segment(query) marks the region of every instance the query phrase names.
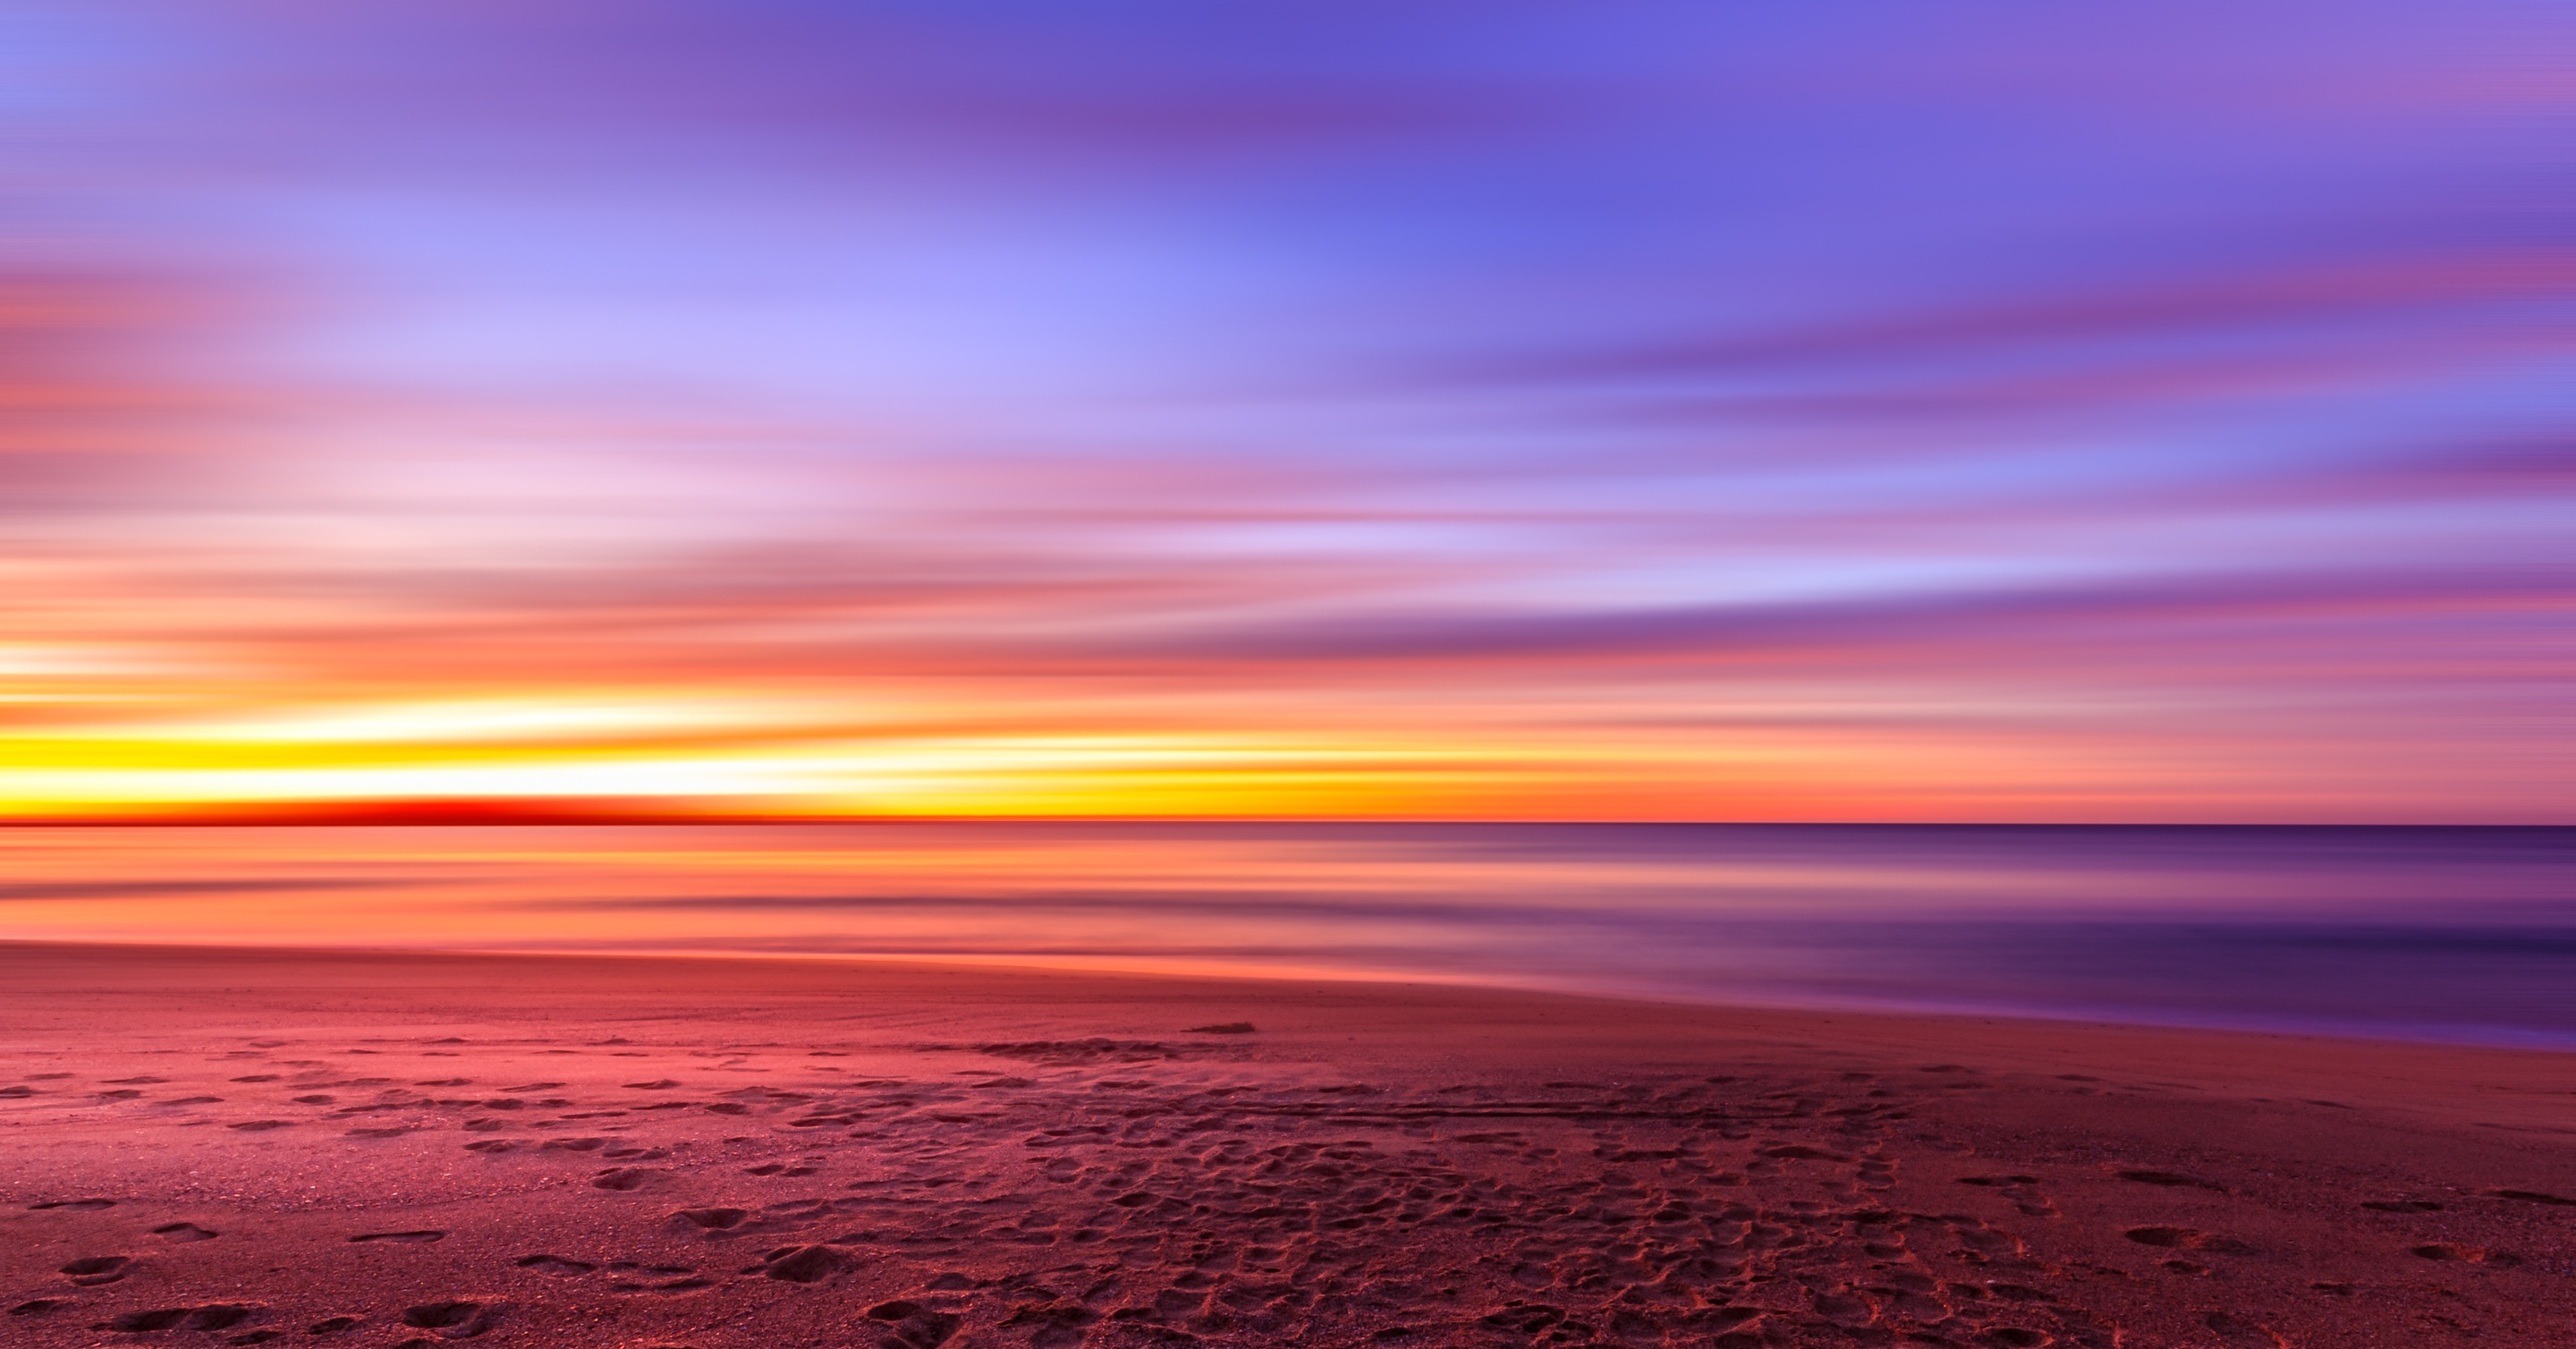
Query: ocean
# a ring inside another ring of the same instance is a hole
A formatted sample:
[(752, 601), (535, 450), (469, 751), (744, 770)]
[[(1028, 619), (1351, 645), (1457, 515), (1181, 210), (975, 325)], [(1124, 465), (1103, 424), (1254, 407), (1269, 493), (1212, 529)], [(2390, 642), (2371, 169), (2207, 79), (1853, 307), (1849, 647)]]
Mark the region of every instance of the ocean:
[(0, 938), (547, 951), (904, 957), (1173, 972), (1465, 982), (1655, 999), (2042, 1017), (2576, 1050), (2576, 828), (1791, 826), (1526, 824), (1005, 822), (449, 827), (18, 828), (0, 830)]

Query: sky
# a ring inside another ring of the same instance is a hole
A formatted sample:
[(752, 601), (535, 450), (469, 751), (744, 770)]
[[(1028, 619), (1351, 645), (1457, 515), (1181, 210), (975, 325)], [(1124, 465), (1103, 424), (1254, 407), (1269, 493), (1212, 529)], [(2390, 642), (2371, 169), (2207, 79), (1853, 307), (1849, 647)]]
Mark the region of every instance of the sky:
[(163, 3), (99, 0), (0, 19), (0, 817), (476, 807), (762, 814), (1320, 816), (1525, 819), (2576, 823), (2576, 213), (2563, 180), (2576, 113), (2576, 8), (2496, 3), (1633, 5), (1246, 3)]

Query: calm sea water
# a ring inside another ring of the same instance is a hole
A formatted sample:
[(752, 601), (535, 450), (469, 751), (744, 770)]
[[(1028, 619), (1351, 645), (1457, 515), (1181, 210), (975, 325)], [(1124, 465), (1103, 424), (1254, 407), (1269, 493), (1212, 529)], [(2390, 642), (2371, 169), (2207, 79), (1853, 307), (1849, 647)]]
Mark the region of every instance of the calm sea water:
[(2576, 829), (2092, 828), (1066, 823), (437, 828), (19, 829), (0, 831), (0, 936), (480, 949), (914, 956), (1112, 968), (1443, 980), (1708, 1001), (1954, 1011), (2303, 1031), (2576, 1049)]

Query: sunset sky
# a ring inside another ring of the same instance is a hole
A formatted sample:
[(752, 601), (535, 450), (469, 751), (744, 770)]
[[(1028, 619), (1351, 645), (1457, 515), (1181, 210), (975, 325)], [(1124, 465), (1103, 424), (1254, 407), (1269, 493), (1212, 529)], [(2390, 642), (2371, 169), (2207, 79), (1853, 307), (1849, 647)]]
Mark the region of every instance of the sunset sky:
[(2565, 185), (2576, 7), (2511, 4), (1577, 6), (1509, 4), (138, 3), (21, 9), (0, 31), (0, 817), (455, 801), (760, 813), (2576, 823), (2576, 230)]

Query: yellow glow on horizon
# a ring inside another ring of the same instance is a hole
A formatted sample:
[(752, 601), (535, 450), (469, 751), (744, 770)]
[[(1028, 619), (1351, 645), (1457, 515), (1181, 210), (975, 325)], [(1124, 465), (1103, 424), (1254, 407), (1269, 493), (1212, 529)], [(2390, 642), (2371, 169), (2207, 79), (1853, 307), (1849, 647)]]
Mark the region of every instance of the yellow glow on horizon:
[[(1069, 685), (1045, 702), (983, 684), (888, 673), (859, 688), (811, 679), (706, 691), (677, 680), (513, 687), (498, 681), (442, 694), (450, 673), (428, 669), (370, 699), (316, 681), (313, 698), (264, 680), (157, 687), (51, 677), (0, 682), (44, 691), (0, 720), (0, 818), (141, 819), (241, 811), (257, 818), (424, 812), (426, 818), (585, 815), (930, 817), (1262, 817), (1761, 820), (2041, 817), (2155, 810), (2195, 768), (2145, 745), (2115, 791), (2033, 793), (2027, 783), (2077, 781), (2084, 771), (2062, 745), (1941, 734), (1936, 728), (1825, 724), (1831, 710), (1702, 735), (1638, 717), (1551, 724), (1547, 708), (1456, 690), (1422, 702), (1362, 708), (1206, 687), (1154, 699)], [(84, 688), (121, 698), (115, 708), (79, 701)]]
[[(629, 802), (633, 809), (872, 816), (1460, 815), (1637, 817), (1678, 801), (1739, 816), (1807, 801), (1824, 781), (1846, 771), (1805, 748), (1748, 744), (1720, 752), (1646, 740), (1503, 744), (1389, 730), (1375, 737), (1230, 734), (1198, 729), (1067, 734), (723, 736), (700, 722), (603, 704), (601, 715), (503, 703), (338, 711), (221, 726), (267, 734), (218, 738), (215, 722), (161, 734), (0, 737), (0, 813), (29, 818), (196, 808), (364, 805), (371, 802)], [(636, 741), (563, 739), (570, 729), (643, 731)], [(703, 734), (679, 743), (650, 735), (675, 721)], [(407, 733), (411, 739), (365, 739), (358, 732)]]
[(292, 734), (272, 739), (219, 739), (200, 731), (172, 738), (30, 737), (0, 739), (0, 808), (32, 813), (141, 803), (344, 802), (390, 799), (628, 798), (633, 800), (771, 797), (836, 802), (844, 809), (909, 813), (1011, 813), (1051, 801), (1060, 809), (1102, 810), (1140, 796), (1161, 799), (1223, 782), (1227, 799), (1242, 801), (1265, 781), (1303, 776), (1348, 780), (1377, 752), (1241, 742), (1195, 743), (1174, 737), (1080, 736), (718, 748), (692, 752), (610, 745), (537, 747), (371, 742), (338, 735)]

